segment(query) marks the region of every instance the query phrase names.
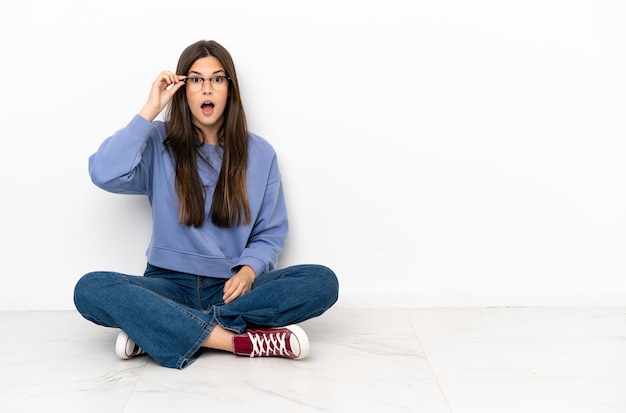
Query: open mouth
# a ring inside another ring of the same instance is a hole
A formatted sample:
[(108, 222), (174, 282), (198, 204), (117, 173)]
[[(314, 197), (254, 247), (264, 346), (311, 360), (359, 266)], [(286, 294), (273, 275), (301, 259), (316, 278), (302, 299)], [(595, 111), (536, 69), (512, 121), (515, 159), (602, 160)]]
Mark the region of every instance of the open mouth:
[(208, 101), (207, 102), (203, 102), (201, 106), (202, 112), (205, 114), (211, 114), (214, 108), (214, 104), (212, 102)]

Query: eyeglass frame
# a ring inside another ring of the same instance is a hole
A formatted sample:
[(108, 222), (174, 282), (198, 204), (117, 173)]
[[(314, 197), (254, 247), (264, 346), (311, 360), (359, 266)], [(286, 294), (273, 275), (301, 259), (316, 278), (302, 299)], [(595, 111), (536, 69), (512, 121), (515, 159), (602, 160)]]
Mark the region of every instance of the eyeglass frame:
[(199, 76), (195, 75), (187, 77), (182, 81), (184, 81), (186, 85), (191, 85), (191, 87), (198, 86), (191, 83), (187, 83), (188, 80), (193, 79), (200, 79), (203, 81), (202, 82), (199, 86), (198, 92), (202, 90), (204, 87), (205, 81), (209, 81), (210, 88), (214, 91), (216, 91), (214, 84), (215, 79), (221, 79), (225, 80), (229, 82), (226, 86), (227, 87), (229, 86), (231, 79), (231, 77), (222, 75), (214, 76), (206, 78)]

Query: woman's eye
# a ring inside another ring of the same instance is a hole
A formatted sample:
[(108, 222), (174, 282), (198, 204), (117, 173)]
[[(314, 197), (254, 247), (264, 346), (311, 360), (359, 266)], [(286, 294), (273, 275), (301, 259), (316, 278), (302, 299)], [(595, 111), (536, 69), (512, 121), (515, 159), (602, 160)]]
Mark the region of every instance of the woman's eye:
[(201, 80), (201, 78), (197, 77), (192, 77), (188, 79), (192, 82), (190, 83), (192, 83), (196, 84), (200, 82)]
[(217, 83), (222, 83), (224, 81), (224, 77), (218, 76), (214, 78), (214, 82)]

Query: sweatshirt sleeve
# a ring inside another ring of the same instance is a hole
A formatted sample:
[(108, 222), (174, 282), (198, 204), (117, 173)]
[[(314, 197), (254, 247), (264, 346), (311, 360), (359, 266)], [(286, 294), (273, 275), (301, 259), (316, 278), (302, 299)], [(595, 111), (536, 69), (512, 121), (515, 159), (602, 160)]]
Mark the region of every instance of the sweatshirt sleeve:
[(136, 114), (129, 124), (104, 141), (96, 152), (89, 159), (89, 172), (92, 182), (99, 187), (110, 192), (132, 194), (146, 194), (149, 186), (149, 166), (152, 160), (152, 152), (147, 148), (151, 143), (150, 136), (159, 133), (155, 123), (150, 122)]
[(277, 162), (274, 155), (267, 186), (263, 190), (262, 204), (247, 245), (240, 258), (237, 267), (233, 268), (234, 273), (240, 265), (248, 265), (253, 268), (257, 276), (275, 269), (278, 263), (278, 256), (284, 247), (284, 243), (288, 232), (288, 220), (282, 184)]

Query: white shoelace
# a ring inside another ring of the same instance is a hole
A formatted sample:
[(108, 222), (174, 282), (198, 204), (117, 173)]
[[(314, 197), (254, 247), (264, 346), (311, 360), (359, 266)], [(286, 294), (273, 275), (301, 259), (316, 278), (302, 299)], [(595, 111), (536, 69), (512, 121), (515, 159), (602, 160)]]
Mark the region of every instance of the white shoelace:
[(253, 347), (251, 357), (260, 356), (289, 356), (289, 353), (286, 344), (287, 333), (284, 332), (280, 333), (260, 333), (252, 334), (248, 332), (248, 335), (251, 341)]

